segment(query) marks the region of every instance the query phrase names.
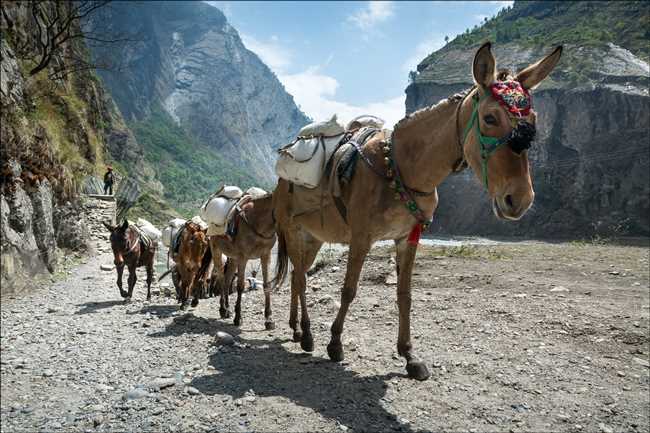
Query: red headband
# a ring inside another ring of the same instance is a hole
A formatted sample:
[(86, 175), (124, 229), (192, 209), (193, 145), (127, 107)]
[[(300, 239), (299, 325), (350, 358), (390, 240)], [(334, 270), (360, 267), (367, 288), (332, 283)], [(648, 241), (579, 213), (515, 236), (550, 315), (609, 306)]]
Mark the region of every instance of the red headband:
[(530, 112), (532, 105), (532, 99), (530, 93), (517, 81), (512, 80), (508, 81), (497, 81), (490, 86), (490, 90), (493, 97), (505, 108), (511, 113), (518, 117), (526, 117)]

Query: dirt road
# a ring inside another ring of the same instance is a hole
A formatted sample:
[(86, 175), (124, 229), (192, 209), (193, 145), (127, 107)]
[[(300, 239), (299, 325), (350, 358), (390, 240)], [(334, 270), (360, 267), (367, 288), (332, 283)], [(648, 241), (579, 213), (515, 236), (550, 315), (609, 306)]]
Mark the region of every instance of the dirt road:
[[(565, 244), (525, 243), (501, 245), (421, 248), (414, 276), (412, 325), (415, 347), (434, 373), (426, 383), (406, 379), (403, 361), (396, 355), (397, 315), (390, 248), (374, 248), (365, 265), (358, 298), (352, 306), (343, 337), (346, 360), (339, 364), (329, 362), (325, 352), (345, 267), (345, 254), (331, 260), (310, 278), (309, 302), (316, 347), (314, 354), (305, 354), (290, 339), (286, 287), (273, 297), (276, 331), (264, 331), (262, 291), (244, 293), (244, 323), (241, 330), (218, 318), (218, 299), (207, 299), (189, 313), (179, 313), (173, 299), (155, 295), (150, 303), (145, 302), (144, 273), (140, 271), (133, 303), (123, 305), (114, 282), (115, 272), (100, 271), (100, 265), (112, 262), (106, 251), (87, 260), (64, 279), (15, 299), (3, 299), (1, 311), (2, 431), (398, 431), (459, 430), (482, 431), (649, 431), (649, 247), (625, 247), (576, 243)], [(219, 330), (235, 337), (232, 345), (217, 344)]]

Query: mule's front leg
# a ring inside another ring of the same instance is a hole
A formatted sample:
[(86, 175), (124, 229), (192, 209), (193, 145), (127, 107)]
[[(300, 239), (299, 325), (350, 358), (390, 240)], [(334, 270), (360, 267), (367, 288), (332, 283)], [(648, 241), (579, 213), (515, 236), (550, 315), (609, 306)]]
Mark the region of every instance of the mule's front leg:
[(136, 267), (134, 266), (128, 266), (129, 275), (128, 280), (128, 296), (127, 294), (126, 300), (130, 300), (132, 297), (134, 287), (136, 283), (137, 278), (136, 273)]
[(263, 279), (263, 288), (265, 299), (265, 308), (264, 312), (265, 318), (265, 329), (270, 330), (275, 329), (275, 325), (272, 319), (271, 298), (271, 290), (269, 281), (268, 270), (269, 265), (270, 261), (270, 253), (261, 257), (261, 263)]
[(116, 265), (117, 275), (117, 285), (119, 289), (121, 297), (125, 298), (129, 295), (128, 294), (127, 292), (123, 290), (123, 283), (122, 281), (124, 268), (124, 264), (123, 263), (120, 265)]
[[(231, 317), (231, 313), (229, 307), (230, 284), (229, 283), (236, 271), (236, 262), (232, 259), (228, 259), (223, 267), (221, 267), (221, 277), (220, 285), (221, 289), (220, 306), (220, 318), (227, 318)], [(221, 257), (221, 253), (219, 253), (219, 257)]]
[(234, 326), (241, 326), (242, 321), (241, 312), (241, 307), (242, 295), (244, 290), (245, 278), (245, 273), (247, 260), (240, 259), (238, 260), (237, 273), (237, 299), (235, 309)]
[(344, 282), (344, 286), (341, 292), (341, 304), (336, 318), (331, 327), (331, 340), (327, 347), (328, 354), (331, 360), (336, 362), (344, 360), (344, 354), (341, 339), (345, 318), (349, 308), (356, 295), (360, 273), (366, 256), (370, 247), (370, 242), (356, 242), (351, 244), (349, 249), (347, 269)]
[(417, 245), (409, 244), (405, 238), (396, 242), (397, 258), (396, 262), (399, 270), (397, 292), (399, 315), (399, 329), (397, 347), (399, 355), (404, 357), (407, 362), (406, 369), (409, 377), (419, 380), (425, 380), (429, 378), (430, 374), (426, 366), (413, 352), (410, 335), (411, 286), (411, 278), (417, 247)]

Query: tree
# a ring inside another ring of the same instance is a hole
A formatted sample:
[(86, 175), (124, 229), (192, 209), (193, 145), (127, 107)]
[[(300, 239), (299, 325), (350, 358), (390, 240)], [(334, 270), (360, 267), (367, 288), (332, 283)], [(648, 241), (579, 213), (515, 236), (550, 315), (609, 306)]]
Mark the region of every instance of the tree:
[(445, 45), (448, 44), (449, 40), (449, 36), (446, 35), (444, 39), (445, 43)]
[[(113, 43), (133, 40), (125, 37), (102, 35), (82, 28), (83, 22), (89, 19), (92, 14), (109, 4), (111, 0), (87, 1), (71, 1), (57, 0), (49, 2), (44, 2), (37, 0), (29, 0), (29, 7), (36, 35), (33, 47), (25, 47), (36, 65), (29, 72), (29, 76), (34, 76), (51, 65), (55, 64), (49, 75), (53, 78), (60, 78), (69, 73), (80, 70), (101, 68), (108, 66), (89, 62), (86, 55), (75, 50), (72, 43), (76, 40), (82, 40), (87, 43)], [(67, 60), (64, 62), (51, 62), (58, 57)]]

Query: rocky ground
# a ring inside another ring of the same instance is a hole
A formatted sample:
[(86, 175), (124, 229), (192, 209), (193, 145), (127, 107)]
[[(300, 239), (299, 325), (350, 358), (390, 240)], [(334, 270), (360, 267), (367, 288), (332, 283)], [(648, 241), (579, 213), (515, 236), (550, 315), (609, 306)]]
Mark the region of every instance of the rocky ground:
[(427, 382), (406, 379), (403, 361), (396, 355), (397, 314), (391, 249), (375, 247), (365, 265), (358, 297), (351, 310), (343, 338), (347, 361), (337, 364), (328, 361), (325, 350), (345, 267), (345, 254), (324, 252), (319, 271), (310, 277), (309, 301), (316, 347), (314, 354), (302, 353), (298, 345), (290, 341), (286, 287), (273, 297), (276, 330), (264, 331), (262, 291), (244, 293), (244, 323), (240, 329), (218, 318), (218, 299), (208, 299), (189, 312), (179, 312), (173, 299), (163, 296), (166, 288), (156, 285), (152, 302), (145, 302), (144, 271), (140, 271), (133, 302), (124, 305), (114, 284), (115, 271), (100, 271), (100, 266), (112, 263), (107, 240), (102, 240), (96, 254), (47, 287), (42, 287), (20, 297), (2, 299), (1, 366), (1, 426), (3, 432), (36, 431), (407, 431), (449, 430), (490, 431), (649, 431), (649, 302), (648, 247), (601, 245), (589, 243), (515, 243), (491, 245), (421, 248), (414, 274), (413, 343), (434, 374)]

